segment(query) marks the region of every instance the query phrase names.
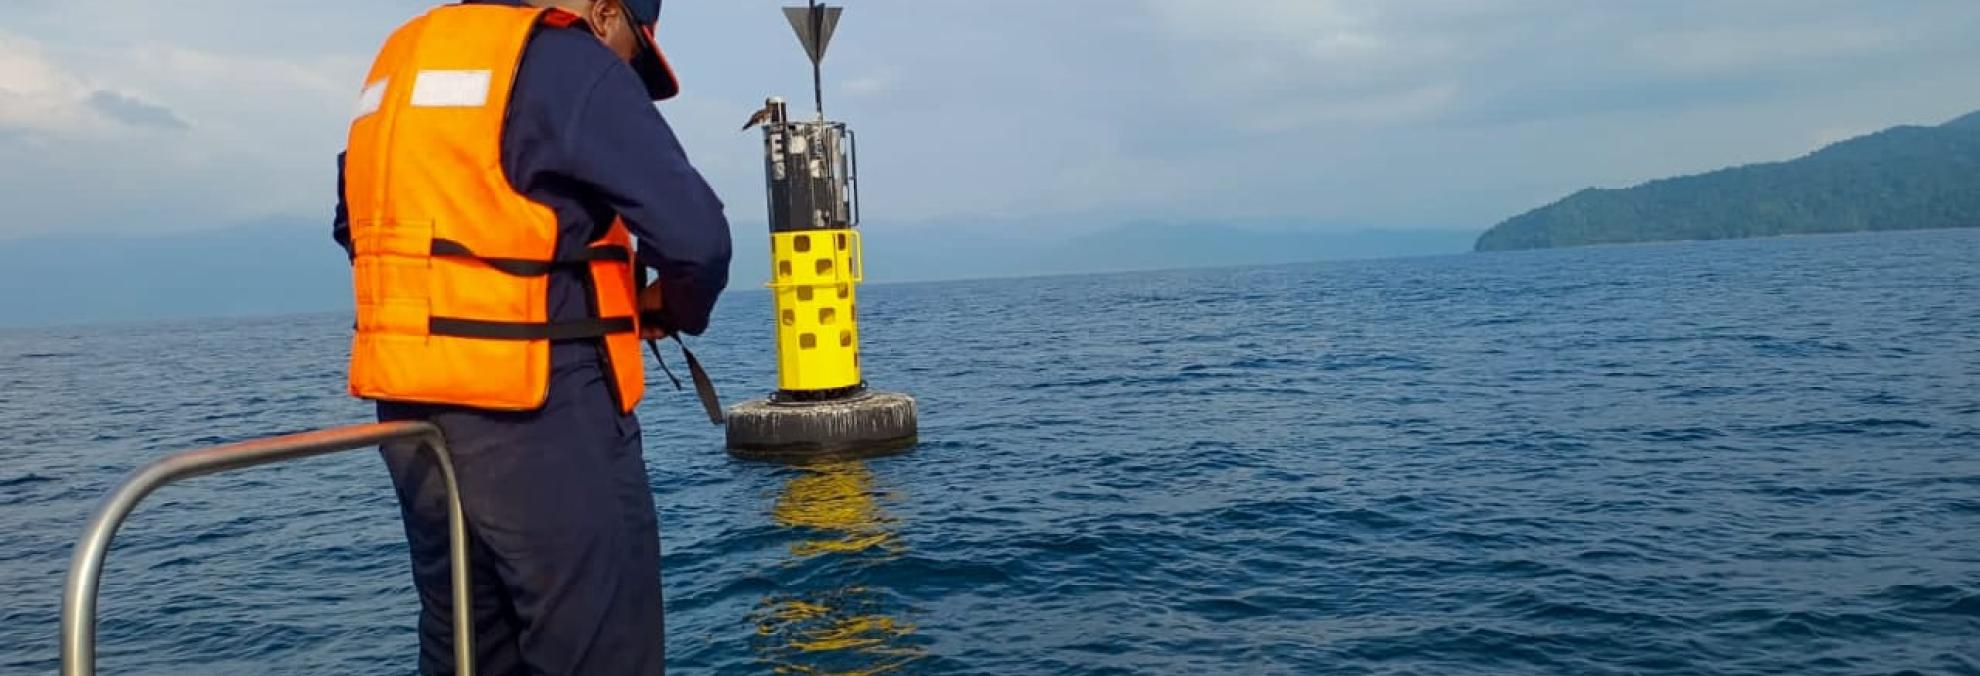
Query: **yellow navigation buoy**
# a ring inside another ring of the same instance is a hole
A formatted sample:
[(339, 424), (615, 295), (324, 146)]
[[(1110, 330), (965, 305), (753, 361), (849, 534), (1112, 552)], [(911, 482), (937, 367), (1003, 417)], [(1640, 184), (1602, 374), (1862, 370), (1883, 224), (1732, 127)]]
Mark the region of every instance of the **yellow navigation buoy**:
[(918, 415), (914, 400), (906, 395), (870, 390), (861, 372), (857, 290), (864, 277), (859, 218), (856, 135), (843, 123), (825, 119), (819, 66), (842, 9), (814, 4), (784, 9), (813, 63), (818, 110), (816, 120), (791, 120), (784, 100), (771, 97), (745, 128), (762, 125), (770, 227), (771, 275), (779, 385), (774, 396), (737, 405), (728, 412), (727, 442), (731, 452), (744, 457), (794, 459), (889, 452), (911, 447), (918, 439)]

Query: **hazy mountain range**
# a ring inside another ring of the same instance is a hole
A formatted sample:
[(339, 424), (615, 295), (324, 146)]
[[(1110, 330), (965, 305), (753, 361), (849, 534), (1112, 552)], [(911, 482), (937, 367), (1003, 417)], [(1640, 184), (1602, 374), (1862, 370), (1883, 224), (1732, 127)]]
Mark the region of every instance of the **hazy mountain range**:
[[(867, 224), (868, 281), (876, 283), (1355, 259), (1666, 240), (1715, 239), (1792, 234), (1980, 226), (1980, 112), (1934, 127), (1902, 126), (1844, 141), (1791, 161), (1743, 166), (1612, 190), (1590, 188), (1500, 223), (1480, 236), (1473, 230), (1344, 229), (1297, 222), (1192, 223), (1136, 223), (1106, 227), (1063, 228), (1050, 222), (955, 226)], [(320, 219), (278, 219), (201, 232), (141, 235), (90, 234), (0, 241), (0, 327), (190, 317), (286, 314), (341, 310), (350, 307), (348, 264)], [(731, 290), (757, 290), (767, 276), (767, 236), (760, 221), (738, 219)]]
[[(348, 309), (350, 305), (348, 264), (323, 221), (296, 219), (252, 223), (214, 231), (155, 235), (85, 235), (0, 241), (0, 327), (195, 317), (289, 314)], [(1052, 234), (1035, 223), (1003, 228), (961, 227), (867, 228), (868, 282), (896, 282), (1188, 267), (1282, 263), (1320, 260), (1462, 253), (1469, 245), (1476, 231), (1391, 231), (1315, 232), (1295, 229), (1295, 223), (1241, 225), (1137, 224), (1076, 234)], [(737, 221), (731, 290), (758, 290), (767, 279), (767, 236), (761, 223)]]

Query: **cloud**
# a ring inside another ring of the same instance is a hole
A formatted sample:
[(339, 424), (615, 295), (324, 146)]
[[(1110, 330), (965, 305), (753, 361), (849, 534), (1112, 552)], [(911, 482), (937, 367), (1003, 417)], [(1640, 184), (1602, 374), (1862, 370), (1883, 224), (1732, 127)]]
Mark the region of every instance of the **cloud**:
[(1831, 23), (1798, 24), (1782, 22), (1763, 26), (1726, 26), (1688, 27), (1638, 36), (1628, 42), (1628, 52), (1636, 60), (1660, 71), (1680, 74), (1711, 75), (1860, 57), (1885, 51), (1897, 46), (1898, 36), (1889, 27), (1856, 23), (1845, 24)]
[(105, 50), (92, 38), (90, 48), (56, 39), (34, 42), (0, 32), (0, 129), (14, 137), (0, 144), (0, 202), (10, 205), (10, 218), (0, 219), (0, 237), (59, 231), (141, 232), (214, 227), (267, 216), (323, 213), (334, 198), (334, 161), (362, 71), (362, 57), (345, 54), (242, 54), (168, 42), (155, 33)]
[[(1687, 109), (1790, 96), (1888, 77), (1892, 70), (1930, 58), (1971, 56), (1974, 49), (1957, 47), (1980, 19), (1972, 3), (1926, 2), (1895, 6), (1822, 5), (1772, 0), (1743, 3), (1594, 3), (1555, 1), (1504, 3), (1463, 0), (1427, 0), (1363, 3), (1328, 0), (1260, 0), (1238, 4), (1208, 0), (1146, 0), (1154, 31), (1181, 50), (1190, 95), (1207, 111), (1248, 119), (1243, 111), (1276, 110), (1272, 122), (1239, 127), (1275, 131), (1326, 125), (1412, 126), (1418, 123), (1498, 124), (1590, 114)], [(1379, 115), (1393, 106), (1410, 114)], [(1359, 109), (1379, 114), (1342, 114)]]
[(1238, 117), (1239, 127), (1248, 131), (1271, 133), (1291, 132), (1319, 125), (1346, 123), (1377, 124), (1413, 121), (1435, 116), (1448, 108), (1459, 97), (1460, 89), (1455, 83), (1441, 82), (1411, 87), (1406, 89), (1384, 88), (1364, 94), (1303, 99), (1295, 98), (1242, 112)]
[(847, 94), (855, 96), (870, 97), (885, 95), (894, 88), (896, 76), (892, 73), (876, 73), (847, 79), (841, 89)]
[(190, 129), (190, 125), (171, 109), (130, 93), (94, 86), (95, 80), (51, 59), (38, 43), (0, 32), (0, 129), (21, 133), (52, 135), (60, 137), (99, 136), (115, 132), (119, 128), (174, 130)]
[(127, 95), (107, 90), (99, 90), (92, 93), (85, 102), (88, 107), (106, 116), (133, 126), (175, 130), (187, 130), (191, 126), (168, 108)]
[(38, 44), (0, 31), (0, 129), (18, 132), (70, 132), (88, 126), (90, 116), (83, 104), (89, 89), (78, 77), (49, 61)]

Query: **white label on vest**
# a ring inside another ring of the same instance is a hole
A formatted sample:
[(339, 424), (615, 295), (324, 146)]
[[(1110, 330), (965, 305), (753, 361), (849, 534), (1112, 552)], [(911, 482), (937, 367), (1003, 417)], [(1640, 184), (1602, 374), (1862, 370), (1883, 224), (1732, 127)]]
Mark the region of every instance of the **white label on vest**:
[(361, 94), (356, 112), (352, 119), (357, 119), (376, 112), (381, 108), (389, 81), (388, 77), (366, 86)]
[(418, 72), (411, 96), (410, 105), (416, 107), (480, 107), (486, 103), (491, 82), (492, 70), (427, 70)]

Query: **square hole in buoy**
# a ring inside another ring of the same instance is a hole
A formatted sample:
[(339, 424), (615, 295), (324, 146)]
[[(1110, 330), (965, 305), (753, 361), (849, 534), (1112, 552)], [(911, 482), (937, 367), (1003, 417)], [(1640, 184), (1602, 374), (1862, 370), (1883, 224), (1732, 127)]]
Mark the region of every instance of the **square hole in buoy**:
[(834, 324), (836, 321), (836, 309), (829, 307), (819, 308), (818, 317), (819, 323), (826, 325)]
[(808, 252), (811, 248), (809, 235), (799, 235), (793, 238), (793, 247), (795, 252)]
[(831, 274), (834, 267), (833, 261), (828, 258), (821, 258), (816, 261), (816, 274), (822, 276)]
[(799, 348), (808, 350), (815, 348), (817, 343), (815, 334), (809, 333), (804, 333), (799, 335)]

